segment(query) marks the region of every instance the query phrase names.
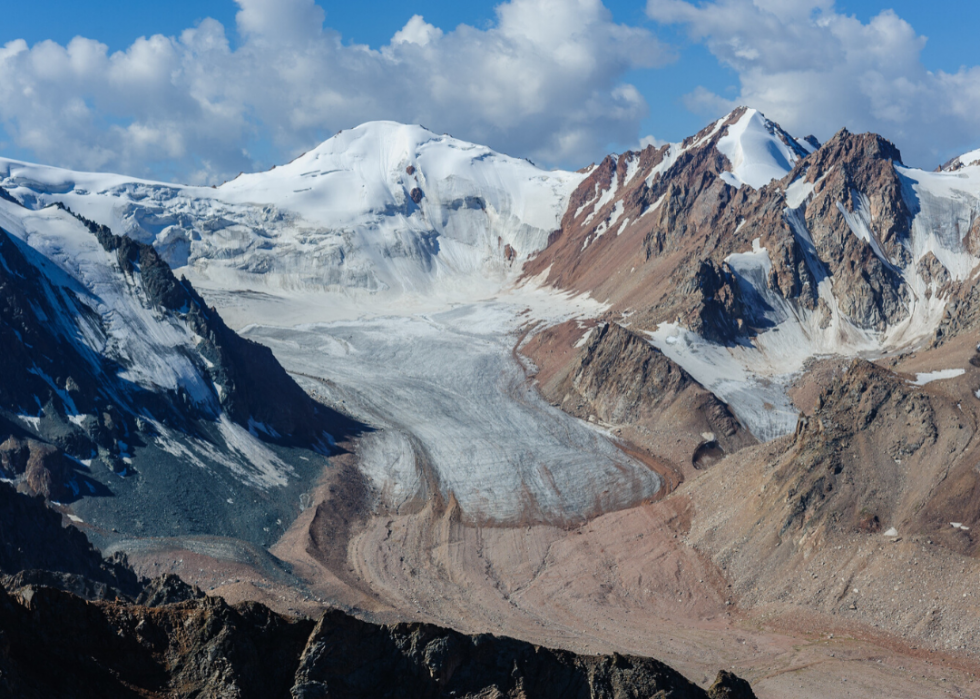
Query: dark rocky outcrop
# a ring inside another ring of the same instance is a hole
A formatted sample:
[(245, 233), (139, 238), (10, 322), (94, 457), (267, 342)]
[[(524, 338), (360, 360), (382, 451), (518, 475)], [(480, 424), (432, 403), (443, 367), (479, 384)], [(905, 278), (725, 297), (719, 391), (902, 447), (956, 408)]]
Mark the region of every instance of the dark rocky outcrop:
[(611, 424), (644, 422), (666, 414), (675, 402), (683, 402), (683, 413), (702, 416), (705, 422), (700, 431), (713, 431), (727, 450), (732, 451), (754, 442), (725, 404), (695, 381), (690, 375), (642, 337), (615, 323), (599, 325), (593, 332), (568, 377), (556, 393), (561, 396), (558, 402), (567, 411), (585, 419), (594, 416), (603, 422)]
[(153, 247), (112, 233), (108, 228), (76, 214), (72, 214), (89, 228), (106, 250), (115, 253), (121, 269), (131, 277), (137, 275), (149, 301), (162, 311), (177, 315), (203, 340), (198, 350), (210, 364), (207, 370), (213, 383), (224, 388), (220, 397), (221, 406), (235, 422), (248, 428), (251, 422), (263, 425), (267, 430), (261, 436), (297, 444), (323, 444), (324, 433), (344, 421), (342, 417), (313, 401), (286, 372), (267, 347), (241, 337), (228, 327), (214, 308), (210, 308), (186, 278), (177, 279), (168, 265)]
[(729, 266), (724, 263), (720, 265), (710, 260), (706, 260), (701, 262), (694, 277), (688, 285), (680, 291), (693, 300), (695, 311), (684, 318), (689, 329), (707, 339), (723, 344), (732, 344), (746, 329), (745, 307), (738, 282)]
[(135, 601), (142, 606), (153, 608), (190, 601), (204, 599), (207, 595), (201, 589), (186, 583), (176, 575), (167, 574), (149, 582)]
[(710, 699), (752, 699), (755, 695), (749, 683), (743, 679), (727, 671), (721, 670), (715, 681), (708, 690), (708, 695)]
[(294, 699), (401, 697), (479, 696), (544, 698), (635, 697), (692, 698), (710, 696), (665, 665), (653, 659), (630, 656), (579, 656), (565, 651), (551, 650), (512, 639), (488, 635), (468, 636), (429, 625), (403, 624), (382, 627), (363, 622), (338, 612), (329, 612), (320, 619), (302, 656), (292, 692)]
[(20, 575), (19, 581), (25, 584), (42, 584), (68, 590), (83, 596), (104, 599), (119, 595), (135, 597), (143, 586), (121, 556), (107, 561), (89, 542), (86, 536), (73, 526), (63, 527), (61, 515), (45, 506), (43, 498), (18, 494), (10, 484), (0, 482), (0, 574), (11, 576)]
[(425, 624), (374, 625), (336, 611), (327, 612), (317, 621), (285, 618), (254, 602), (230, 606), (219, 598), (205, 598), (152, 608), (127, 604), (85, 601), (64, 591), (29, 585), (11, 590), (0, 588), (0, 694), (28, 699), (44, 697), (232, 697), (264, 699), (342, 699), (398, 697), (524, 697), (532, 699), (608, 697), (659, 697), (665, 699), (754, 698), (746, 683), (724, 672), (707, 692), (656, 660), (629, 656), (583, 656), (489, 635), (468, 636)]

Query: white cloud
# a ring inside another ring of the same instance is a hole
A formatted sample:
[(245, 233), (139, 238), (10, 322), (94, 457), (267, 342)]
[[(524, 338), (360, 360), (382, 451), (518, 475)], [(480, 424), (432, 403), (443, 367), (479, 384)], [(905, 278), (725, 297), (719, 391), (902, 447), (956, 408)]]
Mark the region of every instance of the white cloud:
[(639, 146), (638, 150), (643, 150), (652, 145), (656, 150), (668, 143), (651, 135), (640, 138)]
[(414, 15), (405, 26), (404, 28), (395, 33), (390, 43), (393, 45), (404, 43), (412, 43), (421, 46), (427, 45), (431, 42), (440, 39), (443, 34), (442, 30), (426, 22), (421, 15)]
[(259, 38), (276, 42), (294, 42), (313, 39), (320, 34), (326, 13), (311, 0), (236, 0), (241, 9), (236, 16), (236, 23), (241, 34), (253, 38)]
[(691, 110), (717, 115), (736, 103), (757, 107), (790, 131), (802, 135), (814, 132), (823, 139), (845, 126), (854, 131), (876, 131), (897, 142), (907, 163), (933, 167), (944, 157), (974, 144), (980, 129), (980, 68), (964, 68), (954, 74), (927, 71), (919, 58), (927, 40), (891, 10), (885, 10), (866, 23), (836, 11), (833, 0), (719, 0), (696, 4), (682, 0), (648, 0), (647, 15), (658, 22), (684, 24), (694, 40), (703, 41), (718, 59), (738, 72), (742, 90), (736, 100), (727, 100), (699, 86), (684, 101)]
[(616, 24), (600, 0), (511, 0), (497, 7), (497, 24), (483, 30), (463, 25), (447, 33), (415, 16), (380, 49), (345, 43), (339, 34), (324, 25), (324, 12), (311, 0), (237, 0), (240, 7), (236, 20), (240, 45), (233, 49), (220, 22), (209, 19), (175, 37), (155, 36), (138, 40), (125, 51), (110, 53), (103, 43), (78, 37), (65, 46), (46, 41), (31, 47), (19, 40), (0, 47), (0, 123), (15, 146), (30, 150), (38, 160), (74, 167), (212, 180), (255, 168), (248, 149), (270, 151), (274, 160), (286, 160), (342, 128), (381, 118), (420, 124), (544, 163), (576, 165), (601, 156), (609, 142), (634, 142), (648, 105), (636, 89), (622, 81), (626, 72), (637, 67), (659, 65), (671, 59), (670, 52), (644, 29)]

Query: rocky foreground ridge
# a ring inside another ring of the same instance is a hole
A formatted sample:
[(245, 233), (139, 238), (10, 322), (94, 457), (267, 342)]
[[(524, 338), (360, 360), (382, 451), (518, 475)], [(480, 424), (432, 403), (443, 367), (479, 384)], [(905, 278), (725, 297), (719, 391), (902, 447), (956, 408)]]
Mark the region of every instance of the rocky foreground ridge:
[(113, 602), (89, 602), (60, 590), (30, 585), (0, 592), (0, 693), (30, 699), (37, 697), (191, 697), (195, 696), (315, 699), (330, 697), (555, 697), (661, 697), (665, 699), (748, 698), (755, 696), (747, 682), (723, 671), (709, 690), (703, 690), (657, 660), (626, 656), (582, 656), (489, 635), (469, 636), (424, 624), (373, 625), (336, 611), (328, 611), (318, 620), (285, 618), (254, 602), (230, 606), (219, 598), (183, 599), (171, 596), (164, 605), (146, 606)]
[(138, 581), (123, 559), (104, 561), (79, 530), (61, 527), (59, 515), (47, 509), (41, 499), (17, 494), (8, 484), (0, 484), (0, 532), (5, 547), (0, 551), (0, 565), (6, 576), (0, 589), (0, 695), (30, 699), (36, 697), (236, 697), (314, 699), (329, 697), (639, 697), (737, 699), (755, 697), (748, 683), (724, 671), (706, 692), (655, 659), (625, 656), (582, 656), (487, 634), (472, 636), (426, 624), (375, 625), (331, 609), (317, 619), (285, 617), (258, 603), (229, 604), (188, 585), (175, 576)]

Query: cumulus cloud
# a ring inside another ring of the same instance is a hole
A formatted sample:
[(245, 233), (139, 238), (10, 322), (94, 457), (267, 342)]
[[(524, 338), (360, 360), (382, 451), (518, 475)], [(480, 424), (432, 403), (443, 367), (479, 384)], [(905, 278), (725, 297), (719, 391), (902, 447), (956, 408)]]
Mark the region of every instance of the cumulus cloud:
[(974, 144), (980, 127), (980, 67), (962, 68), (957, 73), (929, 72), (920, 61), (926, 40), (892, 10), (883, 11), (866, 23), (836, 11), (833, 0), (717, 0), (696, 4), (682, 0), (648, 0), (647, 15), (658, 22), (685, 25), (693, 40), (702, 41), (721, 62), (738, 72), (741, 88), (736, 100), (725, 99), (700, 86), (689, 94), (684, 103), (692, 110), (716, 115), (737, 103), (757, 107), (790, 131), (801, 135), (813, 132), (824, 139), (843, 126), (855, 131), (876, 131), (897, 142), (907, 163), (932, 167), (942, 159)]
[(599, 156), (609, 142), (634, 142), (648, 106), (637, 90), (622, 79), (633, 68), (659, 65), (671, 59), (670, 51), (644, 29), (614, 23), (602, 0), (511, 0), (497, 7), (497, 23), (483, 30), (463, 25), (446, 33), (416, 15), (382, 48), (346, 44), (337, 32), (324, 25), (324, 12), (313, 0), (236, 0), (240, 8), (236, 18), (238, 45), (233, 48), (224, 26), (210, 18), (174, 37), (155, 36), (138, 40), (126, 50), (112, 53), (99, 41), (78, 37), (65, 46), (48, 41), (32, 46), (16, 40), (0, 48), (0, 121), (10, 140), (39, 160), (77, 168), (103, 169), (212, 182), (258, 165), (250, 152), (261, 148), (271, 159), (285, 160), (337, 131), (369, 120), (388, 119), (416, 123), (548, 164), (577, 165)]
[(650, 146), (652, 146), (657, 149), (667, 144), (668, 142), (657, 138), (652, 135), (648, 135), (640, 139), (639, 147), (638, 150), (643, 150)]

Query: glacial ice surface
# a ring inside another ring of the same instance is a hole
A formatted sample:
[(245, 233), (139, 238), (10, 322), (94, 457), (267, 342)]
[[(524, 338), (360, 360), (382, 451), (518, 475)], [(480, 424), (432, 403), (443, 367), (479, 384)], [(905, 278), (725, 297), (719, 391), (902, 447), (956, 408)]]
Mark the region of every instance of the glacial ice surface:
[[(516, 341), (514, 310), (501, 303), (491, 301), (463, 305), (438, 313), (339, 321), (286, 328), (253, 325), (245, 335), (271, 347), (281, 362), (313, 388), (319, 388), (379, 429), (361, 438), (361, 466), (388, 506), (397, 508), (421, 500), (434, 487), (447, 496), (452, 491), (468, 519), (479, 521), (513, 522), (526, 520), (567, 521), (625, 507), (653, 496), (661, 486), (660, 478), (648, 467), (622, 453), (604, 431), (555, 409), (540, 397), (511, 352)], [(314, 377), (330, 382), (321, 385)]]

